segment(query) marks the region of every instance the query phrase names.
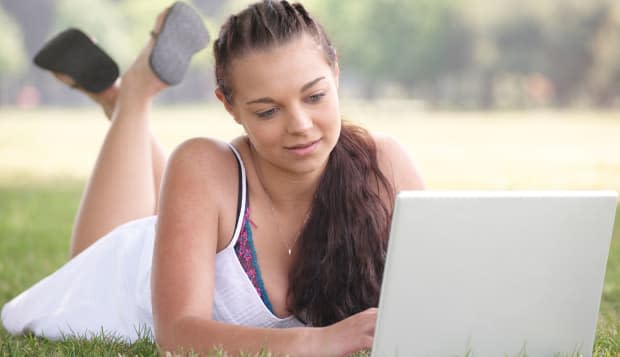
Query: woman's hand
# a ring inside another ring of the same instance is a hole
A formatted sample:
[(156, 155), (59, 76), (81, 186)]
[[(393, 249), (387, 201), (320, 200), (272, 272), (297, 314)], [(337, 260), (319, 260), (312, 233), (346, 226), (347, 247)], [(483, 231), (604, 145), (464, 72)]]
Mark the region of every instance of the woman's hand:
[(377, 313), (377, 308), (370, 308), (353, 315), (337, 323), (326, 327), (320, 328), (316, 342), (314, 355), (327, 356), (346, 356), (350, 354), (364, 349), (368, 349), (372, 347), (375, 329)]

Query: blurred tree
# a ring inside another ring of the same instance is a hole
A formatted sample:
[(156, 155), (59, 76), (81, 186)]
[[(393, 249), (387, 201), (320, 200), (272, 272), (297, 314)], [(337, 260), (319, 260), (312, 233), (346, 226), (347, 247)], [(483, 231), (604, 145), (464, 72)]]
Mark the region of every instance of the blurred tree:
[[(117, 0), (119, 11), (122, 15), (126, 33), (125, 34), (133, 51), (132, 58), (143, 46), (147, 38), (149, 33), (154, 26), (157, 15), (161, 13), (164, 9), (173, 3), (169, 0)], [(195, 0), (190, 2), (202, 16), (206, 26), (210, 33), (212, 39), (217, 35), (214, 23), (221, 10), (230, 1), (218, 0)], [(211, 53), (210, 48), (196, 54), (192, 60), (191, 68), (199, 68), (204, 69), (211, 66)]]
[(28, 57), (31, 57), (43, 41), (48, 37), (53, 15), (54, 15), (55, 0), (22, 0), (18, 1), (10, 0), (0, 0), (2, 5), (13, 18), (20, 27)]
[(0, 8), (0, 48), (3, 48), (0, 52), (0, 106), (9, 102), (9, 87), (9, 81), (15, 78), (25, 70), (25, 51), (23, 45), (23, 38), (19, 27), (11, 17), (5, 11)]
[[(156, 18), (164, 9), (173, 3), (169, 0), (117, 0), (126, 26), (126, 36), (132, 49), (132, 60), (144, 45), (155, 24)], [(190, 64), (189, 71), (181, 85), (170, 89), (161, 95), (165, 101), (183, 101), (202, 100), (206, 98), (211, 98), (214, 84), (212, 77), (212, 59), (210, 43), (206, 48), (194, 55)], [(205, 24), (213, 40), (216, 36), (214, 20), (219, 10), (229, 1), (217, 0), (197, 0), (192, 2), (188, 1), (202, 16)]]
[[(396, 88), (398, 93), (445, 104), (475, 103), (484, 108), (494, 108), (499, 103), (514, 107), (523, 104), (531, 85), (554, 97), (556, 106), (587, 104), (606, 106), (620, 105), (620, 0), (493, 0), (302, 0), (305, 7), (324, 24), (338, 50), (345, 91), (372, 97)], [(33, 69), (30, 59), (46, 40), (67, 27), (78, 27), (97, 39), (98, 43), (118, 61), (122, 71), (133, 60), (144, 44), (159, 12), (173, 1), (163, 0), (0, 0), (6, 12), (0, 12), (0, 80), (11, 93), (17, 93), (23, 85), (33, 84), (40, 88), (43, 102), (78, 100), (88, 101), (63, 89), (43, 71)], [(183, 84), (163, 93), (163, 100), (198, 100), (212, 96), (212, 57), (210, 46), (195, 57)], [(201, 12), (213, 38), (217, 37), (219, 27), (230, 14), (240, 11), (255, 0), (187, 0)], [(11, 72), (15, 80), (8, 80)]]
[(551, 17), (547, 19), (548, 23), (546, 45), (544, 51), (546, 58), (546, 67), (543, 72), (550, 78), (554, 85), (556, 106), (565, 107), (571, 104), (585, 87), (587, 74), (593, 65), (593, 57), (592, 44), (605, 18), (605, 9), (600, 1), (590, 3), (589, 6), (572, 1), (560, 2)]
[[(602, 72), (609, 73), (614, 66), (611, 58), (596, 60), (597, 44), (603, 57), (614, 57), (611, 53), (619, 46), (620, 42), (609, 41), (609, 36), (613, 37), (613, 30), (601, 31), (602, 26), (606, 23), (608, 28), (613, 28), (613, 21), (608, 14), (610, 5), (618, 2), (613, 0), (599, 0), (588, 2), (573, 0), (551, 0), (543, 2), (532, 0), (523, 0), (517, 5), (509, 0), (500, 0), (488, 6), (482, 6), (489, 1), (481, 0), (468, 0), (480, 11), (469, 11), (476, 27), (477, 55), (474, 64), (474, 71), (479, 74), (481, 86), (480, 103), (483, 108), (494, 107), (496, 91), (495, 83), (502, 78), (512, 78), (513, 92), (522, 92), (516, 98), (522, 99), (530, 94), (528, 85), (533, 77), (538, 85), (548, 80), (550, 84), (549, 92), (556, 106), (566, 106), (572, 104), (586, 93), (588, 78), (600, 78), (595, 81), (601, 87)], [(608, 70), (595, 70), (603, 63), (607, 63)], [(510, 105), (522, 105), (524, 100), (520, 100)]]
[(125, 67), (134, 58), (137, 53), (137, 49), (130, 40), (128, 33), (129, 25), (124, 21), (124, 9), (118, 4), (110, 0), (92, 0), (86, 1), (64, 0), (57, 0), (53, 25), (51, 30), (54, 34), (71, 27), (79, 28), (93, 38), (98, 44), (101, 47), (114, 58), (121, 67)]
[[(546, 57), (545, 49), (546, 45), (546, 34), (543, 22), (534, 15), (527, 13), (521, 13), (495, 24), (491, 31), (491, 37), (497, 54), (492, 62), (486, 64), (481, 80), (483, 91), (480, 103), (483, 109), (493, 108), (498, 104), (498, 100), (506, 107), (523, 106), (526, 102), (523, 88), (519, 84), (519, 78), (523, 78), (531, 74), (544, 72)], [(498, 92), (503, 87), (502, 98), (498, 98)], [(511, 93), (509, 99), (507, 93)]]
[[(92, 0), (86, 1), (64, 0), (58, 0), (57, 7), (57, 14), (54, 28), (61, 29), (69, 27), (77, 27), (83, 30), (95, 38), (100, 46), (118, 62), (122, 73), (131, 64), (146, 43), (155, 24), (157, 16), (173, 3), (169, 0)], [(163, 102), (178, 101), (187, 101), (203, 99), (211, 91), (212, 81), (210, 77), (210, 50), (204, 50), (195, 55), (192, 60), (188, 74), (182, 85), (172, 88), (164, 93), (160, 97)], [(218, 7), (211, 0), (209, 10)], [(211, 27), (208, 19), (205, 20), (207, 27)], [(84, 14), (97, 14), (97, 16), (84, 16)]]
[(495, 70), (507, 72), (528, 74), (526, 73), (538, 72), (542, 70), (545, 58), (543, 50), (546, 44), (544, 24), (534, 17), (528, 16), (516, 16), (500, 24), (495, 28), (494, 35), (495, 45), (501, 56), (497, 58), (498, 61), (494, 64)]
[(609, 107), (615, 104), (620, 104), (616, 102), (620, 97), (620, 2), (615, 1), (611, 1), (604, 5), (604, 18), (595, 36), (592, 46), (593, 64), (588, 73), (588, 88), (594, 105), (602, 107)]
[(0, 52), (0, 78), (13, 77), (21, 73), (25, 68), (25, 50), (23, 44), (23, 39), (21, 31), (19, 27), (13, 19), (5, 11), (0, 8), (0, 48), (3, 48)]
[(133, 60), (145, 43), (149, 36), (150, 31), (154, 28), (157, 15), (167, 7), (171, 5), (171, 1), (167, 0), (118, 0), (118, 4), (117, 9), (118, 13), (118, 17), (122, 22), (124, 26), (124, 36), (131, 49), (131, 60)]
[[(121, 67), (128, 66), (144, 45), (150, 33), (154, 26), (157, 15), (172, 4), (170, 0), (92, 0), (86, 1), (64, 0), (58, 0), (57, 9), (57, 16), (54, 27), (58, 30), (68, 27), (78, 27), (95, 37), (102, 47), (111, 54)], [(211, 11), (220, 7), (223, 1), (198, 1), (201, 5), (198, 9), (204, 8)], [(208, 63), (208, 57), (205, 53), (201, 53), (192, 61), (192, 65)], [(94, 13), (98, 16), (84, 16), (85, 13)]]
[[(325, 0), (317, 7), (339, 50), (342, 65), (345, 69), (349, 67), (357, 75), (365, 77), (367, 85), (366, 95), (373, 96), (380, 82), (387, 81), (399, 83), (410, 90), (422, 83), (430, 83), (430, 89), (441, 77), (460, 73), (469, 65), (472, 54), (472, 34), (459, 12), (463, 2), (448, 0), (363, 0), (352, 2), (333, 0)], [(432, 97), (432, 90), (425, 94)]]

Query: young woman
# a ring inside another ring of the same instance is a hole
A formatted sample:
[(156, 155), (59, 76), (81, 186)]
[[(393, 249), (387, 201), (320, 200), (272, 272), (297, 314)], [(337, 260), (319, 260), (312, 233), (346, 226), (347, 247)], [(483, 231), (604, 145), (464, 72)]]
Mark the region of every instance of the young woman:
[[(240, 351), (255, 352), (263, 348), (277, 354), (300, 356), (340, 356), (371, 347), (394, 195), (401, 190), (420, 189), (424, 186), (408, 154), (390, 137), (374, 135), (341, 120), (338, 96), (339, 69), (335, 50), (321, 27), (301, 5), (280, 1), (262, 1), (227, 19), (213, 45), (217, 86), (215, 94), (246, 134), (228, 143), (206, 138), (195, 138), (182, 143), (167, 160), (149, 130), (148, 115), (153, 98), (167, 86), (152, 72), (148, 58), (155, 41), (151, 40), (119, 82), (99, 94), (89, 93), (111, 116), (111, 124), (83, 198), (72, 237), (72, 261), (4, 307), (2, 320), (10, 331), (18, 333), (28, 329), (52, 338), (57, 331), (111, 331), (132, 339), (139, 324), (153, 329), (157, 343), (165, 350), (209, 351), (217, 345), (234, 354)], [(37, 303), (46, 307), (32, 312)], [(28, 310), (28, 317), (15, 315)], [(161, 26), (161, 15), (155, 29)]]

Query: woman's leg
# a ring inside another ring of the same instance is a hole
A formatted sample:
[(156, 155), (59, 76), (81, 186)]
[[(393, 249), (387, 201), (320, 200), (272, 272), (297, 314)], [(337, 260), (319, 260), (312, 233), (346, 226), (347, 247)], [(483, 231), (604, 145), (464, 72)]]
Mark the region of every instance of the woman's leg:
[[(120, 77), (111, 87), (100, 93), (93, 93), (82, 91), (85, 94), (98, 104), (100, 105), (107, 119), (111, 121), (113, 113), (115, 109), (121, 81)], [(151, 133), (151, 151), (153, 154), (152, 159), (153, 177), (156, 187), (156, 195), (158, 197), (161, 180), (167, 157), (165, 151), (155, 136)], [(56, 73), (53, 74), (57, 77), (56, 78), (70, 86), (73, 85), (73, 80), (65, 75)]]
[[(134, 63), (123, 76), (122, 81), (114, 85), (110, 93), (103, 93), (99, 96), (92, 94), (88, 94), (101, 104), (106, 115), (110, 115), (111, 123), (101, 148), (92, 173), (85, 189), (75, 221), (71, 241), (71, 257), (78, 254), (115, 227), (128, 221), (155, 214), (157, 210), (157, 205), (160, 183), (166, 159), (164, 151), (152, 134), (148, 118), (153, 98), (165, 86), (152, 72), (148, 63), (148, 57), (155, 42), (151, 38)], [(159, 15), (156, 30), (160, 27), (164, 15)]]
[[(120, 77), (111, 87), (100, 93), (92, 93), (81, 90), (85, 94), (98, 104), (99, 104), (108, 120), (111, 121), (113, 113), (115, 109), (121, 81)], [(151, 143), (153, 178), (156, 188), (155, 192), (157, 199), (159, 196), (159, 190), (167, 157), (164, 149), (153, 133), (150, 138)], [(68, 85), (72, 85), (73, 81), (68, 77), (66, 75), (54, 73), (57, 78)]]

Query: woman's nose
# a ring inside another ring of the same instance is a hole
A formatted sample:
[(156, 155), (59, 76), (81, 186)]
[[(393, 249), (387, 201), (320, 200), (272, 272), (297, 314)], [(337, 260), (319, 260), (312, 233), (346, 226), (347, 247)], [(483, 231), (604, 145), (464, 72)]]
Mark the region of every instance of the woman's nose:
[(302, 133), (313, 127), (313, 122), (311, 116), (302, 108), (294, 108), (290, 113), (288, 123), (287, 131), (292, 134)]

